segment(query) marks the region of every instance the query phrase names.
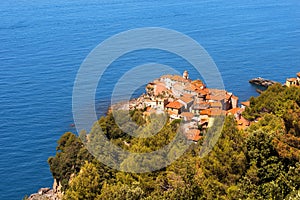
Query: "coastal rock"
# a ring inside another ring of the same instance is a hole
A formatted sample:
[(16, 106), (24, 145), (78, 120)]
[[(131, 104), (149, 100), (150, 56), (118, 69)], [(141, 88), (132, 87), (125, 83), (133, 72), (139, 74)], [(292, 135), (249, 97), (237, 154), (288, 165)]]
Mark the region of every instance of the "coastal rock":
[(249, 83), (256, 85), (263, 86), (261, 87), (266, 87), (266, 88), (276, 83), (277, 83), (277, 82), (270, 80), (259, 77), (258, 78), (254, 78), (250, 80), (249, 79)]
[(39, 188), (38, 194), (42, 195), (45, 194), (50, 191), (50, 188), (41, 188), (40, 190)]
[(46, 188), (41, 188), (38, 192), (38, 193), (31, 194), (28, 198), (27, 200), (61, 200), (60, 196), (56, 193), (52, 190), (54, 189)]
[(32, 194), (26, 199), (29, 200), (61, 200), (63, 195), (61, 190), (61, 186), (60, 182), (59, 182), (54, 179), (53, 188), (54, 189), (46, 188), (40, 188), (37, 193)]
[(55, 179), (54, 178), (53, 188), (52, 186), (54, 193), (61, 193), (61, 186), (60, 182)]

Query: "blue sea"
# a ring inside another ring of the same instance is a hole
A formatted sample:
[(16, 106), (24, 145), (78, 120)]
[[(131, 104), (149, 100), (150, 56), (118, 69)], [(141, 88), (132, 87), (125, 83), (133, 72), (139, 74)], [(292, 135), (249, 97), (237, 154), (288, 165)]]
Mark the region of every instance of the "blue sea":
[[(57, 0), (8, 0), (0, 2), (0, 153), (0, 199), (11, 200), (18, 199), (35, 192), (42, 187), (52, 187), (53, 180), (46, 159), (55, 154), (56, 142), (65, 131), (76, 131), (69, 125), (73, 123), (72, 108), (72, 90), (77, 71), (85, 58), (98, 44), (114, 34), (135, 28), (148, 27), (159, 27), (172, 29), (185, 34), (194, 39), (204, 47), (216, 63), (224, 81), (225, 88), (238, 96), (242, 102), (252, 96), (256, 96), (255, 88), (248, 83), (249, 79), (259, 76), (277, 81), (284, 82), (287, 77), (293, 77), (300, 69), (300, 0), (283, 1), (267, 0), (263, 1), (257, 0), (246, 1), (236, 0), (227, 1), (219, 0), (192, 0), (187, 2), (178, 0), (150, 1), (125, 0), (121, 1), (109, 0), (96, 1), (70, 0), (61, 1)], [(107, 75), (106, 84), (101, 85), (96, 96), (98, 115), (104, 114), (108, 106), (112, 85), (120, 76), (120, 71), (125, 72), (134, 66), (149, 62), (157, 62), (175, 67), (178, 71), (189, 70), (193, 71), (186, 61), (174, 58), (166, 52), (146, 52), (131, 53), (112, 64), (123, 70), (111, 70)], [(198, 78), (191, 73), (191, 78)]]

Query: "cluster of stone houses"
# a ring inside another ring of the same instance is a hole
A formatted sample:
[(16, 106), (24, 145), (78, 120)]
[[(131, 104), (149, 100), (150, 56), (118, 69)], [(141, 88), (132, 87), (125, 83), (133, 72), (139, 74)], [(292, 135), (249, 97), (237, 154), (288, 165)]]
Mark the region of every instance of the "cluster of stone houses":
[(220, 115), (233, 114), (237, 119), (239, 126), (244, 127), (249, 126), (248, 121), (243, 118), (241, 114), (245, 108), (244, 107), (238, 108), (238, 97), (227, 91), (218, 89), (210, 89), (200, 80), (191, 80), (187, 71), (184, 71), (183, 76), (175, 75), (164, 75), (150, 83), (146, 87), (146, 91), (147, 93), (140, 102), (138, 106), (140, 108), (146, 108), (144, 113), (145, 117), (154, 112), (166, 112), (169, 114), (170, 120), (179, 119), (184, 120), (186, 127), (186, 132), (187, 136), (190, 140), (197, 141), (201, 138), (200, 128), (205, 131), (210, 126), (211, 126), (216, 116)]
[(287, 79), (285, 84), (287, 87), (296, 86), (300, 86), (300, 71), (299, 73), (298, 71), (297, 76), (296, 78), (292, 77), (294, 78), (289, 78)]

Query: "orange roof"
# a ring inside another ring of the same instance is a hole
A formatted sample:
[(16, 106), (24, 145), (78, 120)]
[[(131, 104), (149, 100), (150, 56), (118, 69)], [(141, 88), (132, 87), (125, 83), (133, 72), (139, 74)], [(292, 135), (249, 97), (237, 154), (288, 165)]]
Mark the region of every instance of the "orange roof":
[(240, 117), (242, 118), (237, 121), (238, 125), (242, 125), (249, 126), (250, 124), (250, 122), (243, 117)]
[(208, 88), (205, 88), (201, 90), (205, 92), (208, 93), (210, 92)]
[(218, 89), (214, 89), (210, 88), (209, 91), (210, 92), (215, 95), (224, 95), (225, 96), (227, 92), (224, 90)]
[(243, 117), (241, 116), (242, 117), (238, 120), (237, 121), (239, 131), (240, 130), (244, 129), (250, 125), (250, 122)]
[(194, 116), (194, 114), (190, 112), (184, 112), (180, 114), (182, 117), (186, 117), (188, 119), (186, 120), (191, 120)]
[(189, 129), (186, 133), (186, 135), (187, 139), (195, 141), (199, 141), (201, 137), (200, 134), (200, 130), (196, 129)]
[(292, 82), (297, 80), (297, 78), (288, 78), (287, 81)]
[(163, 85), (159, 85), (161, 84), (157, 85), (156, 86), (154, 92), (156, 96), (159, 94), (161, 94), (165, 91), (167, 91), (167, 88)]
[(179, 109), (183, 107), (183, 105), (177, 101), (173, 101), (175, 102), (171, 102), (165, 106), (168, 108), (170, 108)]
[(208, 94), (208, 90), (202, 89), (204, 90), (197, 90), (198, 94), (203, 95), (204, 96)]
[(204, 89), (206, 87), (202, 81), (198, 79), (199, 80), (195, 80), (191, 82), (191, 85), (196, 89)]
[(202, 86), (204, 85), (202, 81), (198, 79), (196, 80), (195, 80), (191, 82), (193, 85)]
[(215, 116), (220, 115), (224, 115), (226, 112), (223, 110), (215, 108), (208, 108), (210, 109), (201, 110), (200, 113), (202, 115)]
[(175, 80), (173, 81), (184, 82), (189, 82), (189, 80), (184, 78), (181, 76), (177, 75), (173, 75), (170, 79)]
[(174, 111), (169, 110), (166, 112), (170, 115), (173, 115), (178, 116), (178, 113), (173, 110)]
[(211, 116), (225, 115), (226, 113), (226, 111), (216, 108), (211, 108)]
[(192, 139), (192, 140), (197, 142), (198, 141), (202, 138), (201, 137), (200, 135), (195, 135)]
[(202, 115), (211, 115), (211, 110), (209, 109), (204, 109), (206, 110), (201, 110), (200, 113)]
[(188, 103), (192, 101), (193, 101), (193, 97), (192, 99), (190, 95), (184, 95), (178, 99), (180, 99), (180, 100), (186, 103)]
[(250, 107), (250, 101), (245, 101), (247, 102), (241, 102), (241, 104), (247, 107)]
[(201, 88), (193, 84), (189, 84), (183, 89), (189, 91), (194, 91), (195, 92), (199, 90), (201, 90)]
[(206, 99), (209, 100), (221, 101), (225, 99), (225, 94), (224, 96), (222, 95), (214, 96), (216, 95), (208, 95), (207, 94)]
[(298, 72), (297, 74), (297, 78), (298, 76), (300, 79), (300, 72)]
[(240, 108), (234, 108), (229, 110), (225, 113), (234, 115), (237, 114), (239, 111), (240, 113), (244, 111), (244, 109)]

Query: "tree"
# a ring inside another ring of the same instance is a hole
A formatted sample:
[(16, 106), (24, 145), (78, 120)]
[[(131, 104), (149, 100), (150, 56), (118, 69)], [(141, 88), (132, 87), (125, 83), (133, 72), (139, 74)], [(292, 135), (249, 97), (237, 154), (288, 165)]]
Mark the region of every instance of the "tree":
[(52, 174), (55, 179), (62, 184), (62, 189), (64, 190), (67, 188), (70, 177), (72, 174), (76, 174), (80, 169), (80, 167), (84, 164), (84, 160), (87, 160), (92, 159), (92, 156), (89, 154), (87, 152), (79, 138), (76, 137), (76, 135), (70, 132), (66, 132), (58, 141), (58, 145), (56, 149), (57, 150), (56, 155), (55, 157), (51, 157), (47, 160), (50, 166), (50, 170)]
[[(229, 115), (225, 120), (224, 126), (219, 139), (211, 152), (207, 156), (202, 159), (201, 164), (204, 174), (206, 178), (215, 181), (211, 185), (212, 187), (216, 186), (219, 188), (225, 189), (231, 185), (234, 185), (242, 175), (244, 170), (246, 166), (246, 159), (244, 154), (243, 143), (243, 138), (241, 132), (237, 129), (236, 124), (233, 117)], [(207, 193), (211, 190), (207, 188)], [(207, 186), (211, 186), (208, 183)], [(222, 192), (225, 194), (225, 191)]]
[(99, 193), (100, 191), (99, 182), (100, 184), (100, 177), (94, 164), (87, 162), (82, 166), (82, 167), (80, 171), (76, 177), (71, 180), (70, 181), (69, 188), (67, 189), (63, 199), (68, 200), (94, 200)]
[(109, 200), (124, 200), (122, 199), (131, 200), (137, 200), (142, 199), (143, 196), (144, 198), (144, 191), (139, 187), (139, 183), (137, 182), (136, 182), (129, 186), (125, 184), (118, 183), (113, 185), (104, 184), (104, 185), (101, 191), (101, 194), (97, 196), (96, 200), (104, 200), (102, 199)]

